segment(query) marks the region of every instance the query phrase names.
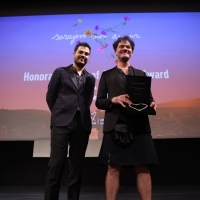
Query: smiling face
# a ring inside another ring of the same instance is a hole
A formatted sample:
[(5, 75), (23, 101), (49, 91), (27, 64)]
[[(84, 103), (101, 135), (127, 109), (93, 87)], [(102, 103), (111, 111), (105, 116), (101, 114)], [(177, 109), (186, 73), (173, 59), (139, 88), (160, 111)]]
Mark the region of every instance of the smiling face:
[(129, 61), (129, 60), (131, 57), (133, 52), (130, 42), (126, 40), (121, 40), (123, 41), (120, 41), (116, 49), (115, 53), (118, 58), (118, 60), (123, 62), (124, 63), (128, 61)]
[(90, 49), (87, 47), (83, 46), (79, 46), (77, 50), (73, 53), (74, 59), (74, 65), (78, 67), (78, 68), (82, 68), (86, 65), (90, 55)]

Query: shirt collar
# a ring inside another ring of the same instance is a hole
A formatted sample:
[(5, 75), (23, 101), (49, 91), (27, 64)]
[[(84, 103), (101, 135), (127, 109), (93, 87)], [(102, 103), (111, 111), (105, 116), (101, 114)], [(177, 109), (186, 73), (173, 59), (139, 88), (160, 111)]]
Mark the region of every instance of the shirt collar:
[[(131, 66), (129, 66), (128, 69), (128, 75), (133, 73), (131, 73), (132, 69), (131, 71)], [(117, 67), (118, 72), (123, 73), (124, 75), (124, 73), (121, 68), (119, 68)]]
[[(78, 74), (77, 71), (77, 70), (72, 64), (72, 68), (71, 68), (74, 73)], [(83, 68), (82, 73), (81, 75), (85, 74), (85, 68), (84, 70)]]

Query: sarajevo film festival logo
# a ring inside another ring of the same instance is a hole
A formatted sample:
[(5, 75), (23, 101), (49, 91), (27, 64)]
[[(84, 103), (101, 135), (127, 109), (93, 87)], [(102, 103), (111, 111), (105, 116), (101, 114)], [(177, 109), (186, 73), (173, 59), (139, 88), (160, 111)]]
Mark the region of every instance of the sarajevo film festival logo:
[(95, 119), (97, 112), (95, 111), (93, 112), (91, 112), (91, 116), (92, 124), (96, 125), (96, 119)]

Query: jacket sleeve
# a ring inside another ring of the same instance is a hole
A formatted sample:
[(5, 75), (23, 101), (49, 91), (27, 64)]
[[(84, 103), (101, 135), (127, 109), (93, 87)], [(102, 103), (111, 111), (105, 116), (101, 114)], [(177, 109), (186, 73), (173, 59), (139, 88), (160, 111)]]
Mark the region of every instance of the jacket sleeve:
[(95, 104), (98, 109), (107, 110), (109, 110), (111, 107), (112, 106), (111, 99), (108, 98), (108, 91), (107, 87), (106, 76), (105, 72), (103, 72), (100, 80), (98, 88), (97, 97)]
[(90, 106), (93, 100), (94, 92), (95, 83), (95, 79), (92, 75), (92, 87), (90, 96), (89, 100), (89, 104)]
[(155, 102), (152, 95), (151, 91), (150, 90), (150, 96), (149, 100), (150, 104), (151, 102)]
[(59, 81), (60, 80), (59, 75), (58, 69), (56, 69), (53, 73), (49, 83), (48, 85), (48, 89), (46, 95), (46, 101), (50, 110), (51, 112), (56, 101), (58, 95)]
[[(154, 102), (154, 101), (151, 90), (150, 91), (149, 103)], [(144, 76), (147, 76), (145, 72), (144, 71)]]

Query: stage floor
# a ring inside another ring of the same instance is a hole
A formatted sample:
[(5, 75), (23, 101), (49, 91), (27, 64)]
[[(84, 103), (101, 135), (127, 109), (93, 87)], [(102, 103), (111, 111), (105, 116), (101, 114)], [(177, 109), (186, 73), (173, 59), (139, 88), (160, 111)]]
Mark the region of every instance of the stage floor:
[[(200, 198), (200, 185), (174, 185), (170, 186), (153, 186), (153, 200), (199, 200)], [(11, 186), (13, 187), (0, 186), (0, 199), (3, 200), (43, 200), (44, 198), (44, 187), (26, 186)], [(104, 188), (102, 187), (87, 187), (85, 186), (81, 188), (80, 200), (105, 200), (104, 192)], [(135, 187), (120, 187), (120, 189), (118, 199), (123, 200), (139, 200), (139, 197), (137, 191)], [(66, 188), (62, 186), (60, 193), (60, 199), (58, 200), (66, 200), (67, 198)]]

